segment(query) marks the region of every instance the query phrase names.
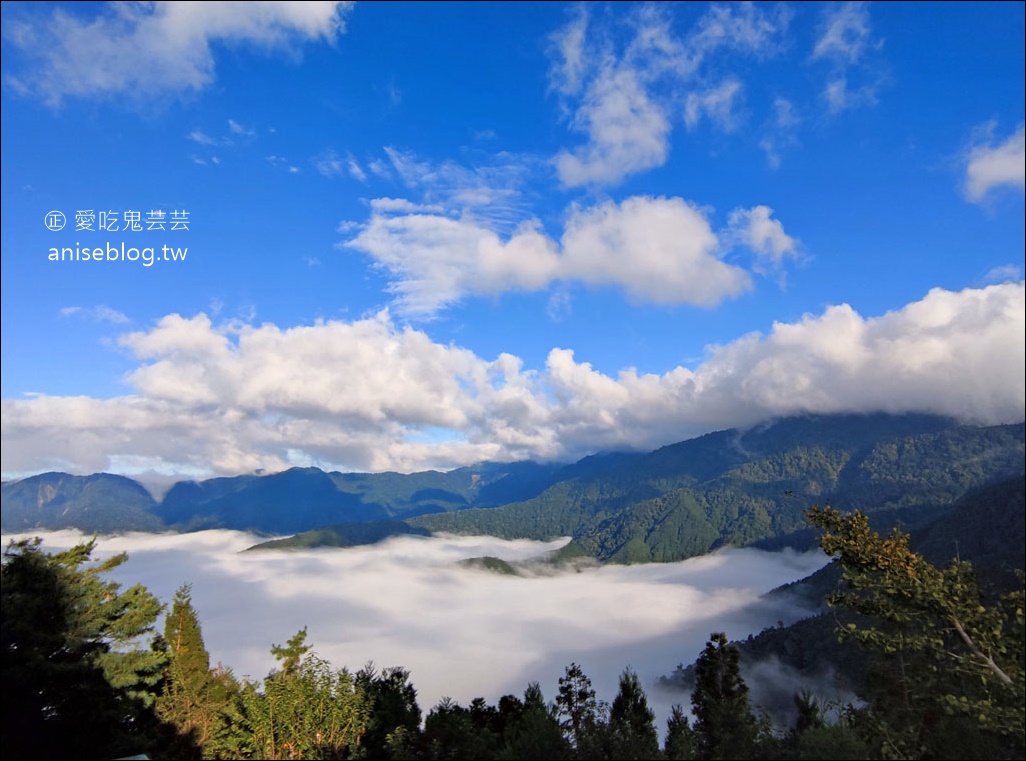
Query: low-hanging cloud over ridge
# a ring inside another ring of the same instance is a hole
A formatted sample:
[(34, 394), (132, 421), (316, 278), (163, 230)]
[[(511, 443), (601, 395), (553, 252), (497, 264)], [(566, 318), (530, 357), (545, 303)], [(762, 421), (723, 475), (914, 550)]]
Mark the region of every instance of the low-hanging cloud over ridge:
[(207, 315), (163, 317), (152, 329), (124, 334), (119, 341), (140, 363), (126, 378), (134, 394), (110, 399), (41, 396), (2, 402), (3, 472), (8, 475), (54, 469), (84, 472), (150, 468), (165, 472), (229, 474), (310, 464), (361, 470), (446, 468), (484, 460), (569, 459), (602, 449), (649, 449), (718, 429), (747, 426), (772, 417), (810, 412), (933, 412), (989, 424), (1022, 421), (1026, 404), (1026, 283), (1009, 283), (955, 292), (936, 288), (918, 301), (878, 317), (865, 317), (843, 303), (792, 323), (775, 323), (767, 335), (752, 333), (725, 345), (708, 347), (704, 361), (693, 369), (679, 366), (660, 374), (641, 374), (629, 367), (614, 376), (598, 371), (568, 348), (553, 347), (542, 369), (524, 368), (521, 358), (504, 353), (490, 360), (458, 346), (436, 343), (423, 331), (397, 324), (387, 311), (360, 320), (320, 322), (306, 326), (214, 324)]

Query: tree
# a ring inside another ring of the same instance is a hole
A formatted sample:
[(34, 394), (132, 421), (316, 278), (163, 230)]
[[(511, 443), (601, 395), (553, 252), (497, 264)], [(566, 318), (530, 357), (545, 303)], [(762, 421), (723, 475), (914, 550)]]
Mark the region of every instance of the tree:
[(553, 709), (546, 705), (540, 686), (537, 682), (531, 682), (526, 689), (522, 702), (510, 696), (500, 699), (499, 710), (510, 715), (506, 722), (505, 733), (505, 749), (499, 754), (499, 758), (544, 761), (554, 761), (571, 758), (571, 749), (561, 730)]
[(695, 735), (688, 718), (684, 713), (682, 706), (674, 705), (667, 720), (667, 733), (664, 748), (664, 756), (672, 761), (689, 761), (695, 757), (695, 748), (696, 742)]
[[(192, 604), (190, 585), (183, 585), (176, 592), (170, 613), (166, 616), (163, 643), (168, 659), (162, 695), (157, 700), (158, 715), (165, 721), (173, 724), (195, 749), (194, 756), (210, 758), (215, 752), (215, 747), (227, 730), (227, 707), (238, 691), (238, 684), (226, 672), (212, 672), (197, 615)], [(189, 747), (176, 747), (173, 754), (179, 758), (190, 757)]]
[(729, 644), (725, 633), (712, 633), (695, 666), (696, 684), (692, 697), (692, 712), (695, 718), (694, 731), (697, 757), (703, 759), (745, 759), (753, 757), (760, 739), (761, 727), (752, 711), (748, 696), (749, 690), (740, 673), (738, 647)]
[(380, 674), (370, 662), (356, 674), (356, 683), (366, 694), (371, 706), (371, 711), (366, 731), (360, 744), (367, 757), (387, 759), (407, 754), (416, 742), (420, 732), (421, 710), (417, 702), (416, 690), (409, 680), (409, 671), (398, 667), (387, 668)]
[(610, 741), (612, 757), (619, 759), (653, 759), (659, 756), (658, 733), (654, 723), (655, 713), (648, 707), (647, 698), (636, 673), (629, 667), (621, 674), (618, 693), (611, 706), (609, 722)]
[(2, 667), (4, 684), (2, 721), (5, 757), (19, 758), (109, 757), (152, 751), (157, 724), (152, 707), (165, 662), (165, 655), (153, 646), (154, 624), (163, 606), (143, 587), (137, 585), (123, 591), (119, 585), (102, 577), (128, 560), (124, 553), (90, 566), (96, 543), (91, 541), (51, 555), (43, 551), (39, 538), (9, 543), (2, 560)]
[(564, 735), (579, 757), (590, 755), (598, 733), (603, 726), (602, 707), (597, 700), (591, 681), (578, 664), (572, 663), (565, 670), (565, 675), (558, 680), (558, 692), (555, 702), (559, 723)]
[(273, 645), (272, 650), (282, 667), (270, 673), (264, 680), (262, 693), (254, 682), (244, 684), (240, 712), (235, 717), (233, 731), (242, 737), (236, 741), (235, 750), (237, 757), (268, 759), (332, 759), (347, 758), (355, 754), (370, 717), (370, 703), (364, 690), (346, 669), (334, 670), (329, 663), (310, 652), (305, 628), (288, 640), (286, 646)]
[(870, 529), (867, 517), (860, 512), (845, 516), (829, 507), (812, 507), (807, 515), (810, 524), (824, 530), (820, 546), (842, 566), (842, 589), (830, 595), (829, 604), (853, 610), (860, 618), (839, 628), (839, 637), (859, 643), (878, 655), (877, 688), (869, 696), (870, 708), (861, 714), (861, 724), (887, 757), (904, 758), (941, 755), (949, 757), (1022, 758), (1024, 750), (1024, 593), (1021, 574), (1018, 590), (995, 598), (979, 588), (970, 563), (955, 559), (944, 569), (937, 568), (909, 548), (909, 536), (896, 529), (885, 538)]

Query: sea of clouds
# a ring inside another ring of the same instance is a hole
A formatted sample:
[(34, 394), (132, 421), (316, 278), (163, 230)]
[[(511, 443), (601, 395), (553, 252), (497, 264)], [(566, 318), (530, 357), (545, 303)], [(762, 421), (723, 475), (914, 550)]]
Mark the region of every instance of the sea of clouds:
[[(465, 705), (479, 695), (494, 704), (503, 694), (521, 695), (529, 682), (538, 681), (547, 700), (555, 698), (559, 678), (571, 662), (578, 662), (592, 680), (600, 700), (613, 701), (621, 671), (629, 665), (639, 673), (662, 727), (673, 703), (689, 704), (688, 694), (656, 688), (658, 678), (695, 659), (712, 631), (725, 631), (732, 640), (802, 617), (806, 612), (785, 601), (759, 599), (768, 590), (812, 573), (827, 562), (824, 553), (768, 552), (751, 549), (728, 549), (678, 563), (585, 567), (559, 572), (508, 576), (458, 565), (459, 560), (489, 555), (522, 562), (560, 547), (566, 539), (547, 542), (459, 536), (403, 537), (362, 548), (242, 552), (263, 538), (235, 531), (206, 531), (188, 534), (131, 534), (98, 538), (97, 559), (127, 551), (129, 558), (111, 577), (126, 586), (140, 582), (167, 603), (181, 584), (189, 583), (212, 660), (230, 667), (236, 675), (261, 679), (276, 665), (269, 647), (283, 643), (305, 625), (315, 652), (337, 666), (356, 670), (371, 660), (377, 667), (402, 666), (410, 670), (424, 714), (445, 695)], [(41, 532), (46, 550), (63, 549), (88, 538), (78, 531)]]

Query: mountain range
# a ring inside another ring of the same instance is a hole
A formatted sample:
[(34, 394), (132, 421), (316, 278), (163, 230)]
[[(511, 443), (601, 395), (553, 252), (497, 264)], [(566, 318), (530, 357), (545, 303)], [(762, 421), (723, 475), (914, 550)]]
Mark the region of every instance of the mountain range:
[(607, 453), (587, 457), (575, 463), (486, 463), (445, 472), (431, 471), (410, 474), (326, 472), (316, 468), (296, 468), (270, 475), (248, 475), (178, 482), (158, 501), (136, 480), (109, 474), (85, 476), (46, 473), (3, 485), (0, 503), (4, 533), (75, 527), (86, 532), (189, 531), (216, 528), (244, 530), (267, 535), (296, 535), (273, 546), (345, 546), (373, 541), (398, 533), (457, 533), (533, 539), (572, 538), (560, 557), (590, 556), (604, 562), (624, 563), (681, 560), (726, 546), (812, 547), (816, 537), (806, 528), (804, 513), (811, 504), (829, 504), (841, 510), (862, 509), (879, 522), (912, 529), (929, 524), (974, 490), (1024, 475), (1024, 424), (976, 427), (936, 415), (810, 415), (781, 419), (747, 430), (722, 430), (645, 453)]

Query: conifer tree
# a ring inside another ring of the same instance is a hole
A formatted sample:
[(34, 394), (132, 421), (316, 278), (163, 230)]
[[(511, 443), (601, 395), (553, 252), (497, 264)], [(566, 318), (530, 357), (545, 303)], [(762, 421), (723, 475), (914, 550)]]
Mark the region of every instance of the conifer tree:
[(674, 705), (667, 720), (667, 733), (664, 748), (664, 757), (672, 761), (689, 761), (695, 757), (695, 748), (696, 742), (695, 735), (688, 718), (684, 713), (682, 706)]
[(655, 715), (648, 705), (646, 696), (636, 673), (628, 667), (620, 676), (618, 695), (614, 698), (610, 711), (609, 726), (612, 757), (619, 759), (656, 759), (659, 755), (658, 733), (654, 723)]
[(748, 696), (749, 690), (740, 673), (738, 648), (729, 644), (726, 635), (721, 632), (712, 634), (695, 666), (696, 686), (692, 696), (692, 712), (695, 718), (694, 730), (696, 741), (697, 757), (703, 759), (747, 759), (754, 757), (760, 734), (760, 725), (752, 711)]

